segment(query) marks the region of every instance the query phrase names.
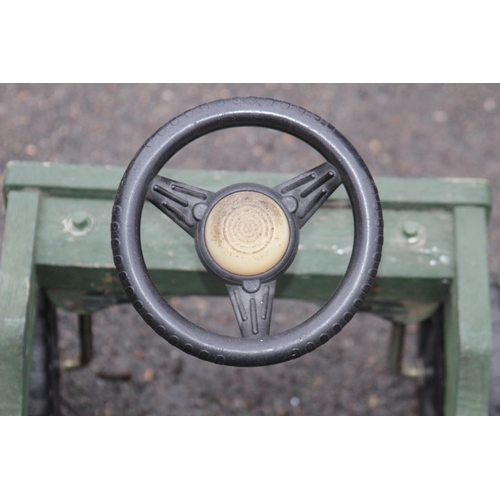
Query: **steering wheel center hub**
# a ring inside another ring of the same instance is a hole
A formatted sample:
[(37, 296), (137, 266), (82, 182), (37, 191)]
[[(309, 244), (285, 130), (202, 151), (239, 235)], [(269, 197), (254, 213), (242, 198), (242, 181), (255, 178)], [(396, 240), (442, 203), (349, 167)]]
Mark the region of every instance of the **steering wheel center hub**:
[(279, 263), (285, 254), (290, 242), (290, 230), (288, 220), (282, 208), (270, 197), (262, 193), (254, 191), (240, 191), (230, 194), (223, 198), (213, 207), (206, 220), (205, 229), (205, 243), (208, 251), (213, 260), (222, 268), (231, 273), (242, 276), (254, 276), (269, 271)]

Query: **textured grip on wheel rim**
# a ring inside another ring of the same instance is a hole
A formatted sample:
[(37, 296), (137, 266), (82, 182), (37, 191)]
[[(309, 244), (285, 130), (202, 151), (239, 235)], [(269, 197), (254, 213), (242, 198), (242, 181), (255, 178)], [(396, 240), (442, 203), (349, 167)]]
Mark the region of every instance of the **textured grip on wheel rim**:
[[(374, 281), (380, 261), (383, 239), (383, 217), (378, 192), (371, 176), (363, 161), (351, 145), (332, 125), (306, 110), (284, 102), (257, 98), (236, 98), (201, 105), (173, 119), (148, 139), (127, 169), (118, 190), (113, 210), (112, 233), (112, 249), (119, 277), (132, 304), (143, 318), (159, 335), (188, 353), (216, 363), (238, 366), (255, 366), (277, 363), (296, 358), (319, 347), (339, 332), (352, 318), (361, 306)], [(178, 314), (161, 296), (149, 277), (142, 254), (139, 235), (141, 213), (148, 185), (167, 160), (188, 143), (210, 132), (234, 126), (260, 126), (275, 129), (294, 135), (313, 147), (336, 168), (348, 193), (354, 213), (355, 237), (351, 258), (346, 274), (334, 294), (317, 314), (290, 330), (262, 339), (224, 337), (200, 328)]]

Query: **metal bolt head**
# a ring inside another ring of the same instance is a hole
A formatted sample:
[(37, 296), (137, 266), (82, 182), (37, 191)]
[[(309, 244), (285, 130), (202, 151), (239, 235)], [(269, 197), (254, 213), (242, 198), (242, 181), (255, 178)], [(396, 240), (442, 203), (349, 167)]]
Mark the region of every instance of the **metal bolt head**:
[(203, 203), (198, 203), (200, 204), (195, 205), (193, 209), (193, 215), (196, 220), (201, 221), (207, 209), (207, 205)]
[(415, 247), (423, 245), (427, 238), (426, 234), (426, 230), (424, 226), (420, 223), (416, 221), (412, 220), (407, 220), (400, 223), (397, 227), (395, 236), (400, 246), (407, 248), (411, 247)]
[(296, 199), (292, 196), (287, 196), (282, 199), (282, 201), (286, 207), (291, 213), (295, 213), (298, 207), (298, 203)]
[(418, 236), (421, 226), (418, 222), (412, 221), (405, 221), (402, 228), (404, 236), (408, 238), (414, 238)]

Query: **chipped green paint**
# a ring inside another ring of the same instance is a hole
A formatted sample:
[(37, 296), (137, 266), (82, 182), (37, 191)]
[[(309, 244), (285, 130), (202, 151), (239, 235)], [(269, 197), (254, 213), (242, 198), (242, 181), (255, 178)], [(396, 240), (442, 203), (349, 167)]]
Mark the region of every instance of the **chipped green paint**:
[(446, 302), (446, 381), (445, 413), (449, 415), (486, 415), (488, 411), (491, 347), (491, 318), (489, 288), (489, 276), (487, 252), (487, 219), (485, 210), (479, 207), (457, 207), (454, 212), (455, 219), (456, 277)]
[[(125, 171), (123, 167), (20, 162), (11, 162), (6, 165), (4, 187), (6, 194), (12, 190), (37, 189), (52, 196), (60, 196), (90, 198), (113, 199), (118, 185)], [(375, 179), (384, 208), (453, 208), (460, 205), (481, 206), (489, 210), (491, 206), (491, 191), (489, 183), (482, 179), (469, 179), (455, 178), (445, 179), (423, 178), (401, 178), (381, 177)], [(164, 169), (161, 174), (184, 183), (192, 183), (209, 190), (217, 190), (225, 186), (239, 182), (255, 182), (270, 186), (276, 185), (292, 177), (292, 173), (272, 173), (217, 171), (199, 171)], [(347, 201), (345, 190), (340, 189), (329, 199), (341, 201)]]
[[(447, 373), (446, 414), (482, 414), (486, 413), (489, 376), (490, 334), (486, 248), (486, 222), (492, 202), (489, 183), (480, 179), (417, 179), (376, 177), (384, 210), (385, 240), (383, 256), (376, 282), (364, 305), (364, 310), (402, 322), (418, 321), (430, 315), (441, 302), (446, 302), (446, 341)], [(125, 300), (113, 263), (109, 241), (109, 229), (112, 201), (124, 171), (123, 167), (81, 165), (60, 165), (18, 162), (8, 164), (5, 172), (4, 190), (8, 204), (0, 282), (0, 412), (6, 414), (26, 413), (30, 351), (37, 283), (48, 291), (50, 297), (59, 305), (78, 312), (93, 311)], [(346, 192), (339, 189), (301, 232), (299, 252), (294, 263), (278, 283), (277, 296), (325, 302), (341, 280), (348, 263), (352, 246), (353, 224)], [(166, 296), (196, 294), (223, 295), (224, 287), (204, 270), (197, 257), (192, 240), (168, 219), (147, 204), (143, 212), (142, 235), (144, 255), (158, 289)], [(273, 187), (293, 174), (212, 171), (164, 170), (163, 175), (214, 191), (236, 182), (250, 181)]]
[[(117, 279), (109, 245), (109, 216), (113, 203), (107, 200), (55, 198), (50, 197), (42, 200), (36, 246), (36, 255), (41, 285), (47, 288), (81, 288), (104, 293), (123, 292)], [(443, 210), (415, 213), (404, 210), (386, 210), (385, 215), (386, 233), (384, 253), (373, 297), (383, 301), (400, 299), (402, 286), (408, 300), (439, 300), (445, 297), (454, 269), (453, 222), (451, 214)], [(286, 286), (280, 286), (278, 296), (311, 300), (325, 300), (329, 298), (345, 272), (349, 261), (353, 239), (352, 213), (347, 209), (326, 208), (320, 210), (301, 232), (299, 250), (293, 265), (282, 279)], [(224, 287), (218, 286), (207, 273), (198, 259), (192, 239), (151, 205), (144, 208), (141, 237), (145, 259), (154, 281), (161, 292), (168, 295), (211, 294), (217, 289), (224, 293)], [(425, 240), (416, 245), (409, 245), (400, 238), (400, 225), (411, 215), (426, 229)], [(67, 230), (64, 222), (70, 214), (84, 209), (94, 220), (91, 230), (83, 235), (77, 235)]]
[(38, 287), (36, 283), (34, 255), (35, 236), (39, 203), (39, 194), (35, 192), (15, 192), (10, 195), (6, 217), (2, 257), (0, 269), (0, 415), (18, 415), (26, 413), (28, 400), (30, 364)]

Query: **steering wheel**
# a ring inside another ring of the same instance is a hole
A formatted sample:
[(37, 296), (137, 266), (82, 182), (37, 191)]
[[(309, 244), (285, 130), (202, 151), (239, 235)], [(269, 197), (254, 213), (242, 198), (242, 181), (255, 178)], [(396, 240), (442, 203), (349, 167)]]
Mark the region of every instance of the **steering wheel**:
[[(314, 350), (335, 336), (352, 318), (361, 306), (374, 281), (381, 258), (383, 239), (383, 222), (381, 206), (376, 186), (365, 164), (354, 148), (331, 124), (302, 108), (278, 100), (251, 97), (222, 100), (200, 105), (171, 120), (146, 141), (128, 166), (119, 186), (112, 212), (111, 245), (119, 278), (133, 306), (152, 329), (171, 344), (200, 359), (232, 366), (257, 366), (274, 364), (294, 359)], [(258, 126), (282, 131), (303, 140), (321, 154), (326, 162), (273, 188), (251, 183), (234, 184), (215, 193), (159, 176), (159, 171), (172, 156), (195, 139), (214, 131), (239, 126)], [(354, 239), (351, 257), (345, 275), (329, 300), (317, 313), (299, 325), (280, 333), (270, 335), (270, 322), (277, 278), (289, 267), (297, 253), (300, 229), (342, 183), (350, 199), (354, 220)], [(226, 284), (242, 336), (230, 337), (208, 331), (184, 318), (160, 294), (149, 275), (142, 253), (140, 235), (142, 209), (146, 198), (193, 238), (198, 255), (205, 268)]]

